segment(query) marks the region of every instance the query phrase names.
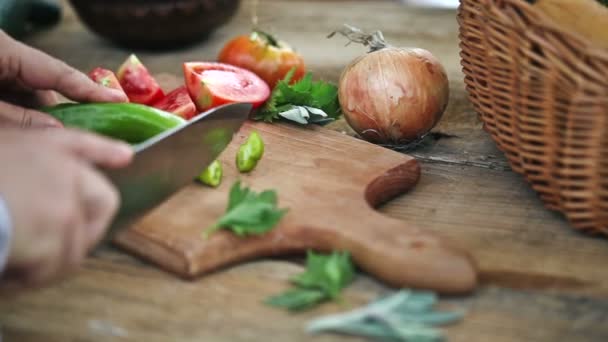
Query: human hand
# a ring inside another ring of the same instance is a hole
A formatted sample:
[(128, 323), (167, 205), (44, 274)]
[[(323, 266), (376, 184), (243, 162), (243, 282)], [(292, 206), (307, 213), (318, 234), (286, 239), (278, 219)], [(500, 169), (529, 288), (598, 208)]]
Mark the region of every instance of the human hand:
[(116, 213), (119, 202), (117, 191), (101, 173), (95, 169), (94, 164), (110, 168), (122, 167), (129, 163), (133, 153), (130, 146), (88, 133), (65, 129), (0, 129), (0, 158), (2, 165), (0, 176), (0, 192), (11, 215), (13, 230), (7, 267), (0, 285), (2, 291), (40, 287), (62, 277), (82, 263), (87, 253), (101, 238)]
[(0, 126), (42, 127), (47, 126), (62, 127), (61, 123), (53, 117), (30, 108), (53, 105), (59, 101), (55, 91), (74, 101), (83, 102), (123, 102), (127, 101), (124, 93), (98, 85), (86, 75), (62, 62), (40, 51), (27, 46), (15, 40), (0, 30), (0, 95)]

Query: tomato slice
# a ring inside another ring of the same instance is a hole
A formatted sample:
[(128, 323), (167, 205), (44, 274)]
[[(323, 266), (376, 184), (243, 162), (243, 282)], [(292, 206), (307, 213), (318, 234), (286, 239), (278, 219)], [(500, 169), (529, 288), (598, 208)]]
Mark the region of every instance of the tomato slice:
[(133, 54), (122, 64), (117, 73), (118, 79), (120, 83), (131, 102), (147, 105), (150, 105), (162, 99), (165, 95), (162, 89), (143, 63)]
[(172, 113), (181, 117), (187, 120), (191, 119), (193, 117), (197, 114), (197, 110), (195, 105), (190, 96), (186, 86), (182, 86), (168, 93), (163, 99), (153, 105), (155, 107), (164, 111)]
[(239, 67), (221, 63), (207, 62), (189, 62), (183, 64), (183, 69), (187, 87), (191, 97), (194, 101), (198, 110), (202, 112), (215, 107), (230, 103), (251, 103), (254, 109), (260, 107), (270, 96), (271, 91), (267, 83), (254, 73)]
[(97, 83), (105, 87), (122, 91), (124, 94), (124, 91), (117, 78), (113, 71), (99, 67), (97, 67), (90, 72), (89, 75), (90, 78)]

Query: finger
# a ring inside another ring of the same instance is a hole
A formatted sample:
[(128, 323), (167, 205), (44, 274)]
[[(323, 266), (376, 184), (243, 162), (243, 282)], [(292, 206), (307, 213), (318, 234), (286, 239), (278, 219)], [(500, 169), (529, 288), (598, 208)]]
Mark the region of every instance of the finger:
[(0, 51), (6, 51), (5, 55), (0, 56), (0, 82), (9, 82), (20, 81), (28, 88), (44, 90), (55, 90), (73, 100), (81, 102), (124, 102), (128, 100), (122, 92), (99, 85), (90, 79), (87, 75), (48, 55), (38, 50), (25, 45), (11, 38), (3, 32), (0, 32)]
[(131, 162), (134, 152), (131, 146), (123, 142), (115, 140), (91, 133), (70, 129), (62, 130), (50, 130), (44, 132), (47, 134), (62, 147), (88, 162), (101, 166), (111, 168), (120, 168), (126, 166)]
[(0, 122), (7, 126), (15, 126), (23, 128), (36, 127), (63, 127), (62, 123), (58, 120), (47, 114), (34, 110), (14, 105), (6, 102), (0, 101)]
[(79, 183), (79, 197), (83, 206), (83, 211), (85, 218), (85, 229), (83, 236), (86, 242), (79, 251), (83, 259), (86, 253), (100, 241), (118, 210), (120, 200), (118, 192), (112, 184), (103, 176), (98, 172), (87, 165), (83, 164), (80, 174)]
[(36, 107), (47, 107), (54, 106), (60, 103), (60, 100), (58, 94), (54, 91), (47, 90), (43, 91), (35, 91), (36, 101)]
[(0, 100), (18, 106), (35, 109), (37, 108), (53, 106), (60, 103), (60, 100), (57, 93), (53, 91), (36, 91), (14, 90), (8, 90), (0, 94)]

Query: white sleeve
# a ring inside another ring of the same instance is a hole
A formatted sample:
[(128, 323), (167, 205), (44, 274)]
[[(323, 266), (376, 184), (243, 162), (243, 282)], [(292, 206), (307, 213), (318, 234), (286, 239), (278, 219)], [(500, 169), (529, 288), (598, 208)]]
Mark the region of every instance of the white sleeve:
[(7, 206), (1, 195), (0, 195), (0, 274), (4, 272), (9, 255), (11, 238), (12, 232), (12, 224), (10, 214)]

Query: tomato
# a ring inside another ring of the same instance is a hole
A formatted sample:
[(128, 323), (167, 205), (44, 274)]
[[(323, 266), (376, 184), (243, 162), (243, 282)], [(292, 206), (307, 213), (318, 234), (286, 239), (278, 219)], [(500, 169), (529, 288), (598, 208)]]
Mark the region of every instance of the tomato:
[(182, 64), (186, 83), (190, 95), (194, 102), (200, 112), (225, 104), (238, 102), (245, 103), (251, 103), (254, 109), (260, 107), (269, 97), (271, 92), (269, 87), (262, 79), (252, 72), (235, 66), (220, 63), (204, 62), (191, 62)]
[(97, 83), (106, 87), (122, 91), (124, 94), (124, 91), (117, 78), (113, 71), (99, 67), (97, 67), (90, 72), (89, 75), (90, 78)]
[(197, 110), (195, 105), (190, 96), (186, 86), (182, 86), (167, 94), (163, 99), (153, 105), (153, 107), (172, 113), (181, 117), (187, 120), (191, 119), (193, 117), (197, 114)]
[(158, 101), (164, 97), (164, 93), (156, 80), (152, 76), (144, 64), (133, 54), (122, 64), (117, 73), (118, 79), (120, 83), (131, 102), (147, 105), (150, 105)]
[(280, 80), (284, 79), (286, 74), (293, 68), (296, 68), (292, 83), (298, 80), (305, 76), (306, 68), (303, 58), (293, 50), (290, 46), (283, 42), (278, 41), (269, 35), (259, 31), (253, 33), (249, 36), (239, 36), (228, 42), (219, 54), (218, 61), (222, 63), (234, 65), (252, 71), (262, 78), (273, 89)]

